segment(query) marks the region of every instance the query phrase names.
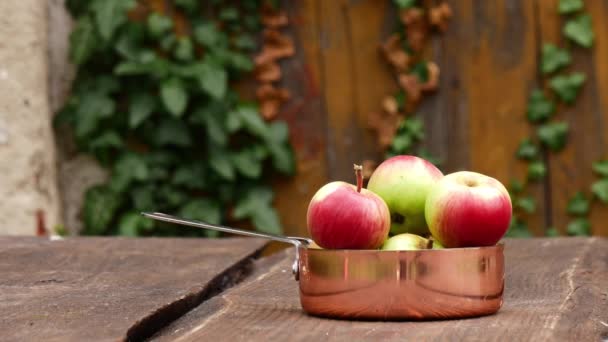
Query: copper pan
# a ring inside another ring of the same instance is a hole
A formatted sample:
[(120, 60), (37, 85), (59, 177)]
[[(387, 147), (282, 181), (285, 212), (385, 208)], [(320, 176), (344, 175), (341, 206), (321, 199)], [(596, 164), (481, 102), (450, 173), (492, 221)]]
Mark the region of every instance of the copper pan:
[(303, 310), (312, 315), (336, 318), (351, 319), (395, 320), (402, 319), (445, 319), (478, 316), (495, 313), (501, 308), (504, 285), (504, 260), (502, 244), (486, 247), (407, 251), (353, 250), (331, 250), (312, 248), (310, 239), (266, 234), (188, 220), (160, 213), (141, 213), (145, 216), (157, 220), (229, 233), (263, 238), (293, 244), (295, 248), (295, 260), (292, 268), (295, 279), (299, 282), (300, 299)]

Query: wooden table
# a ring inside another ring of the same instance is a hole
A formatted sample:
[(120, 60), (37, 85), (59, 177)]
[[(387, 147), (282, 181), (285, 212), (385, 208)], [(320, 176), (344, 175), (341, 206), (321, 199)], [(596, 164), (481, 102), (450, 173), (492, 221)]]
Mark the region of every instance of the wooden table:
[(293, 254), (290, 249), (268, 257), (258, 257), (266, 241), (239, 238), (215, 240), (195, 239), (175, 239), (73, 238), (57, 241), (38, 238), (0, 237), (0, 341), (57, 341), (140, 340), (148, 338), (160, 341), (293, 341), (345, 340), (349, 341), (422, 340), (602, 341), (608, 339), (608, 239), (594, 238), (507, 239), (504, 305), (496, 315), (472, 319), (417, 322), (344, 321), (311, 317), (302, 312), (299, 304), (297, 283), (293, 279), (290, 270)]

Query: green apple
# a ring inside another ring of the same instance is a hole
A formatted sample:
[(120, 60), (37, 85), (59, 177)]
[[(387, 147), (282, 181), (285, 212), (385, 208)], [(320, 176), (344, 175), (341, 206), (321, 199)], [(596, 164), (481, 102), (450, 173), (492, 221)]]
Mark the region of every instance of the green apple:
[(391, 224), (390, 233), (394, 235), (404, 233), (410, 233), (427, 236), (429, 232), (425, 218), (425, 204), (427, 195), (431, 189), (444, 175), (431, 163), (419, 157), (407, 155), (401, 155), (387, 159), (376, 168), (369, 180), (367, 188), (381, 197), (387, 203), (391, 216)]
[(381, 249), (384, 250), (413, 250), (428, 249), (431, 242), (430, 240), (414, 234), (405, 233), (396, 235), (386, 240)]

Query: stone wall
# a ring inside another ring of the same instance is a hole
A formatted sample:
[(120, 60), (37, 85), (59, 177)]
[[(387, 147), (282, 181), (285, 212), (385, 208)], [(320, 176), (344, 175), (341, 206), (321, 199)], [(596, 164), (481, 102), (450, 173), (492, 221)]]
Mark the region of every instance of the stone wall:
[(55, 145), (51, 125), (48, 85), (47, 27), (48, 19), (46, 1), (34, 0), (1, 0), (0, 5), (0, 83), (0, 234), (35, 234), (39, 228), (51, 229), (61, 221), (61, 203), (57, 183), (57, 173)]

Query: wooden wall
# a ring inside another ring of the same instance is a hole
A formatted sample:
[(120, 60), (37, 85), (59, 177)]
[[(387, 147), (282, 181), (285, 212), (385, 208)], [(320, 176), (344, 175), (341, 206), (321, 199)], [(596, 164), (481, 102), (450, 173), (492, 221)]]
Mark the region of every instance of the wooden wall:
[[(308, 202), (317, 189), (327, 182), (335, 180), (353, 181), (352, 164), (367, 159), (381, 159), (373, 134), (367, 127), (367, 118), (370, 112), (379, 110), (382, 97), (393, 93), (397, 86), (388, 66), (378, 51), (378, 46), (392, 31), (396, 13), (390, 0), (284, 0), (292, 24), (288, 30), (297, 43), (297, 56), (283, 62), (284, 84), (292, 93), (292, 100), (284, 106), (281, 116), (290, 123), (292, 140), (297, 150), (298, 174), (293, 180), (277, 180), (277, 204), (287, 233), (306, 235), (305, 216)], [(429, 44), (429, 55), (441, 68), (440, 91), (425, 99), (419, 111), (426, 125), (426, 147), (444, 161), (442, 168), (445, 173), (465, 169), (481, 172), (497, 178), (507, 184), (511, 178), (525, 179), (526, 165), (514, 156), (520, 140), (535, 133), (525, 118), (528, 94), (532, 88), (546, 86), (538, 73), (539, 48), (544, 41), (566, 45), (561, 33), (562, 19), (557, 13), (557, 0), (505, 0), (483, 1), (449, 0), (454, 15), (445, 34), (433, 36)], [(541, 234), (551, 224), (563, 232), (567, 223), (566, 206), (569, 198), (581, 188), (588, 196), (590, 184), (596, 179), (591, 170), (591, 163), (608, 155), (608, 0), (586, 1), (586, 8), (593, 18), (593, 27), (596, 37), (593, 49), (585, 50), (573, 46), (573, 69), (585, 71), (588, 79), (575, 106), (560, 108), (557, 117), (570, 123), (569, 143), (563, 152), (546, 156), (549, 170), (547, 181), (527, 188), (538, 200), (537, 212), (526, 219), (536, 234)], [(593, 233), (597, 235), (608, 235), (608, 206), (595, 204), (591, 216)]]

